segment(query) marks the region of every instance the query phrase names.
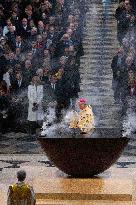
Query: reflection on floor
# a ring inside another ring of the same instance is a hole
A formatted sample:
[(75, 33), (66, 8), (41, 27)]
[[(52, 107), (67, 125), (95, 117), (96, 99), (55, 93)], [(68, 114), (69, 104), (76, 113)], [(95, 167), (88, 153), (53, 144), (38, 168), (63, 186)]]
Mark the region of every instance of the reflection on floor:
[(112, 204), (118, 204), (118, 201), (123, 204), (125, 204), (125, 200), (129, 202), (126, 204), (132, 204), (132, 202), (135, 198), (136, 188), (135, 184), (136, 174), (136, 159), (133, 157), (121, 157), (118, 162), (114, 165), (108, 170), (98, 176), (91, 179), (76, 179), (69, 177), (57, 169), (48, 159), (45, 155), (0, 155), (0, 199), (1, 205), (6, 205), (6, 195), (8, 186), (16, 181), (16, 172), (20, 169), (26, 170), (27, 174), (27, 181), (34, 186), (35, 191), (37, 194), (37, 204), (74, 204), (95, 204), (93, 205), (101, 204), (100, 200), (104, 200), (103, 205), (105, 201), (107, 205), (111, 203), (111, 200), (117, 202)]
[(38, 144), (37, 137), (35, 135), (29, 136), (28, 134), (20, 133), (16, 133), (12, 132), (10, 133), (4, 134), (0, 136), (0, 154), (18, 154), (25, 154), (23, 153), (32, 154), (42, 154), (43, 152), (41, 148), (39, 142)]

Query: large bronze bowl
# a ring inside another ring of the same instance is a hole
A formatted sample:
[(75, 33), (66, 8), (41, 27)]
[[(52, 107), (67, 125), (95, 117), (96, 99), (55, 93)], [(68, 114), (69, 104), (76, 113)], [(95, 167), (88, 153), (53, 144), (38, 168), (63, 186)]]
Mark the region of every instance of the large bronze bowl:
[(97, 175), (108, 169), (111, 165), (115, 163), (116, 161), (120, 156), (123, 150), (127, 144), (129, 140), (129, 139), (124, 137), (116, 138), (61, 138), (49, 138), (39, 137), (39, 142), (40, 140), (41, 145), (49, 159), (53, 162), (53, 164), (65, 173), (72, 176), (77, 177), (89, 177), (95, 175)]

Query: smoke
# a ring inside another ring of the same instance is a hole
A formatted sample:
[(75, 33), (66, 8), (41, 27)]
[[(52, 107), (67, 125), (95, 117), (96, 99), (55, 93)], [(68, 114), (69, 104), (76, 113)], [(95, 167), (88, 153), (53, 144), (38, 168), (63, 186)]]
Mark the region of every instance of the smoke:
[(19, 101), (24, 101), (25, 98), (27, 98), (27, 89), (20, 91), (17, 95), (13, 95), (13, 99), (14, 98)]
[(136, 100), (132, 99), (134, 100), (131, 99), (128, 106), (129, 106), (127, 110), (126, 116), (123, 122), (123, 131), (124, 129), (123, 134), (123, 136), (129, 136), (135, 132), (136, 130), (136, 115), (135, 108)]
[(51, 107), (48, 107), (46, 116), (45, 117), (45, 122), (46, 124), (53, 123), (55, 120), (55, 108), (50, 106)]
[(15, 115), (16, 119), (16, 122), (21, 121), (19, 122), (26, 120), (28, 112), (28, 100), (27, 93), (27, 89), (26, 89), (22, 91), (21, 90), (18, 94), (14, 94), (12, 97), (12, 101)]
[(50, 138), (63, 137), (70, 137), (70, 136), (72, 133), (70, 128), (69, 127), (69, 123), (71, 119), (74, 115), (73, 111), (70, 111), (72, 110), (65, 112), (67, 111), (63, 111), (63, 115), (62, 120), (60, 123), (55, 123), (56, 116), (55, 115), (55, 108), (53, 107), (49, 107), (47, 111), (47, 115), (45, 117), (45, 121), (43, 123), (42, 129), (41, 136), (46, 136)]

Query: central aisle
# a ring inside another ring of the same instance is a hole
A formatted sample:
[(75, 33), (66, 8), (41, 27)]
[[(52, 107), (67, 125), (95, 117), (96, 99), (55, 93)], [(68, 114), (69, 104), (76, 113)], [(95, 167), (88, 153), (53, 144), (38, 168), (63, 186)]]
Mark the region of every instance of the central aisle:
[(93, 1), (88, 1), (88, 6), (89, 10), (87, 14), (87, 19), (85, 31), (85, 36), (83, 41), (83, 45), (85, 54), (81, 59), (81, 64), (80, 68), (81, 76), (81, 91), (80, 96), (88, 99), (89, 103), (93, 106), (93, 110), (95, 114), (96, 127), (103, 128), (121, 128), (121, 121), (120, 110), (119, 106), (115, 104), (114, 98), (114, 94), (112, 88), (112, 76), (111, 63), (112, 59), (116, 52), (118, 45), (116, 35), (117, 26), (116, 24), (116, 20), (114, 16), (115, 11), (118, 5), (117, 3), (101, 3), (95, 0)]

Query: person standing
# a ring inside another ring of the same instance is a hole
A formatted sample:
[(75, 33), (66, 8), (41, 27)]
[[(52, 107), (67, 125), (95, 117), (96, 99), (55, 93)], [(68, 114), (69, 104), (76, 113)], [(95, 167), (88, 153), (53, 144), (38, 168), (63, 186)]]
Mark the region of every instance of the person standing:
[(81, 134), (86, 134), (90, 132), (90, 131), (94, 129), (94, 115), (92, 109), (92, 107), (91, 106), (87, 104), (87, 100), (83, 98), (81, 98), (78, 102), (78, 104), (80, 111), (78, 114), (75, 110), (74, 113), (74, 114), (70, 122), (69, 128), (74, 129), (79, 129)]
[(5, 88), (3, 84), (3, 87), (1, 82), (0, 89), (0, 131), (3, 135), (4, 134), (8, 131), (9, 125), (11, 125), (10, 113), (11, 107), (11, 103), (7, 94), (7, 87), (5, 83)]
[(7, 205), (35, 205), (36, 203), (35, 194), (33, 188), (29, 185), (24, 182), (24, 181), (26, 177), (26, 172), (22, 170), (21, 170), (17, 172), (17, 176), (18, 182), (15, 184), (9, 186), (8, 194)]
[(32, 81), (31, 85), (28, 86), (28, 98), (29, 102), (28, 113), (28, 120), (32, 126), (32, 128), (30, 125), (30, 131), (34, 130), (36, 131), (35, 129), (37, 125), (37, 123), (41, 124), (44, 118), (44, 114), (42, 105), (43, 99), (43, 84), (42, 86), (41, 81), (39, 77), (38, 76), (34, 76), (32, 79)]

